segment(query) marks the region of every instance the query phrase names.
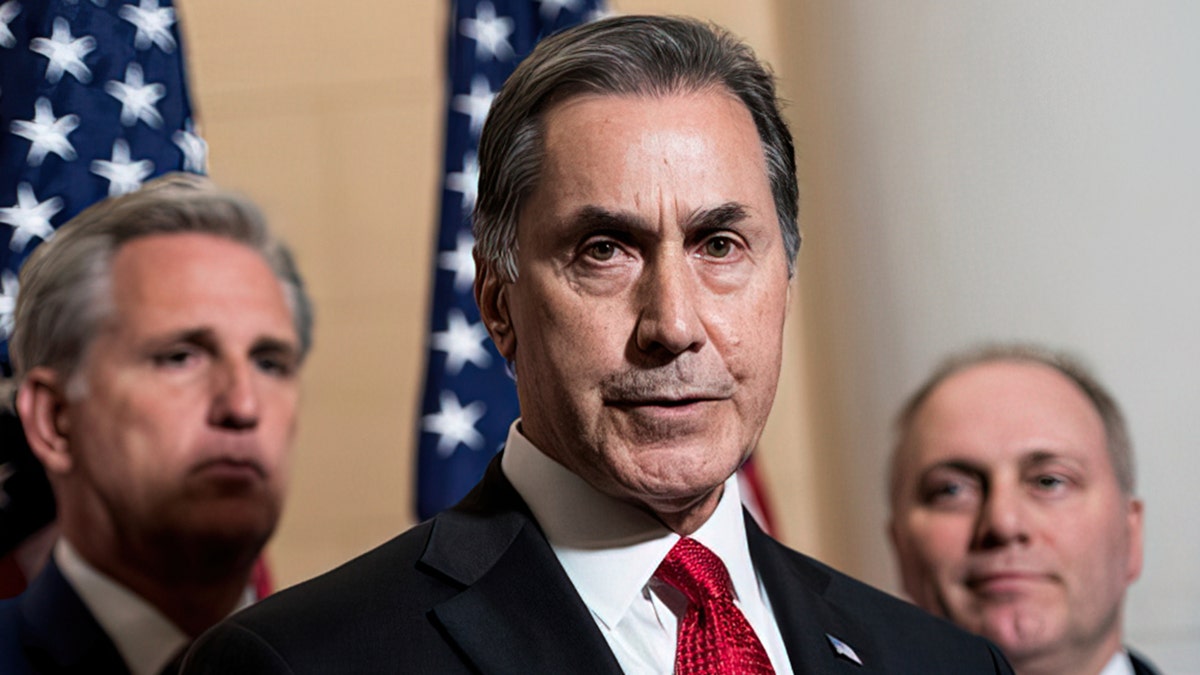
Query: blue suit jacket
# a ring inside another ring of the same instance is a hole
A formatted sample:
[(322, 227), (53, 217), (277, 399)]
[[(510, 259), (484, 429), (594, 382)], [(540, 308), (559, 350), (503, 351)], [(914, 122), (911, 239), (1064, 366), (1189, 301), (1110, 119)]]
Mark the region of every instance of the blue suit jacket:
[[(279, 593), (217, 625), (197, 641), (184, 663), (184, 674), (277, 673), (620, 673), (618, 663), (524, 502), (500, 470), (498, 460), (492, 463), (484, 479), (463, 502), (328, 574)], [(1012, 673), (994, 646), (881, 591), (866, 586), (774, 541), (748, 519), (747, 532), (752, 561), (763, 579), (795, 673), (860, 674), (882, 673), (922, 675)], [(862, 666), (838, 655), (827, 634), (853, 647)]]
[(41, 573), (21, 595), (0, 602), (0, 672), (6, 675), (63, 674), (127, 675), (129, 671), (114, 644), (51, 559)]

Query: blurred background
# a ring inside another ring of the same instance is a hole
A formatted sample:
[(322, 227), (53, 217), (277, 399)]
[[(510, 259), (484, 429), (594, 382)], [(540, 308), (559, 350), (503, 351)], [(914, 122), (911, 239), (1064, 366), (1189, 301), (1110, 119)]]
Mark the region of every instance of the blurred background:
[[(1139, 491), (1147, 502), (1146, 566), (1127, 607), (1127, 638), (1170, 673), (1200, 672), (1200, 495), (1200, 275), (1194, 261), (1200, 248), (1200, 3), (1088, 1), (974, 3), (910, 0), (901, 3), (833, 0), (616, 0), (609, 7), (623, 13), (683, 13), (711, 19), (748, 40), (776, 69), (798, 145), (804, 237), (779, 396), (757, 457), (779, 536), (787, 543), (885, 589), (899, 589), (886, 538), (885, 464), (895, 409), (945, 353), (986, 340), (1025, 339), (1072, 350), (1092, 365), (1126, 408), (1139, 455)], [(442, 165), (446, 5), (437, 1), (178, 0), (199, 130), (209, 142), (211, 176), (256, 198), (296, 251), (317, 303), (316, 347), (305, 374), (305, 394), (290, 502), (269, 556), (280, 587), (311, 577), (383, 541), (414, 523), (414, 466)]]

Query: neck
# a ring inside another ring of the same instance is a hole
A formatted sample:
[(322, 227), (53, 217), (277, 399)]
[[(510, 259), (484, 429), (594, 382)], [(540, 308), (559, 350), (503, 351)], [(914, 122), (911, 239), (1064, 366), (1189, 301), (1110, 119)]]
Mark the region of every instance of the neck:
[(178, 583), (162, 584), (159, 580), (133, 574), (126, 578), (114, 577), (154, 606), (191, 638), (195, 638), (214, 625), (229, 616), (237, 607), (250, 580), (250, 570), (244, 574), (218, 581), (202, 583)]
[(681, 508), (674, 508), (670, 505), (656, 505), (650, 508), (652, 514), (665, 525), (680, 536), (689, 536), (706, 523), (715, 511), (724, 493), (724, 485), (720, 484), (714, 489), (697, 500), (690, 502)]
[(236, 559), (193, 561), (183, 562), (180, 550), (173, 555), (154, 555), (145, 551), (131, 551), (130, 547), (105, 545), (113, 542), (98, 542), (87, 537), (66, 536), (84, 560), (98, 571), (124, 586), (153, 606), (187, 635), (194, 638), (225, 618), (236, 609), (250, 580), (257, 551), (240, 556)]
[(1115, 655), (1122, 649), (1119, 631), (1106, 639), (1100, 647), (1094, 645), (1088, 649), (1035, 654), (1024, 657), (1012, 656), (1010, 660), (1016, 675), (1098, 675)]

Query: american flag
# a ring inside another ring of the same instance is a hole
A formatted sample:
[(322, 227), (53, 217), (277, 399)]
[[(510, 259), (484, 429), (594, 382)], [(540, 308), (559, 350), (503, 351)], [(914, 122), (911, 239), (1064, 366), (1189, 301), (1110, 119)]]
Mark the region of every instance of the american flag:
[(470, 214), (475, 202), (478, 168), (476, 152), (480, 132), (494, 93), (539, 39), (554, 32), (603, 15), (604, 2), (593, 0), (463, 0), (451, 3), (447, 39), (447, 91), (446, 152), (426, 372), (419, 432), (417, 502), (418, 518), (425, 519), (460, 500), (481, 477), (488, 462), (505, 441), (510, 423), (518, 416), (516, 392), (504, 362), (489, 339), (473, 298), (474, 263)]
[(173, 170), (204, 171), (207, 146), (194, 131), (175, 12), (169, 0), (5, 0), (0, 0), (0, 289), (0, 360), (6, 360), (17, 269), (37, 244), (53, 236), (54, 229), (100, 198), (134, 190), (146, 179)]
[[(7, 340), (11, 330), (19, 267), (37, 245), (52, 237), (56, 228), (99, 199), (137, 189), (144, 180), (173, 170), (205, 171), (206, 145), (194, 130), (176, 14), (169, 0), (0, 0), (0, 378), (9, 374)], [(29, 454), (14, 418), (4, 418), (0, 430), (0, 588), (13, 546), (54, 517), (39, 463)]]

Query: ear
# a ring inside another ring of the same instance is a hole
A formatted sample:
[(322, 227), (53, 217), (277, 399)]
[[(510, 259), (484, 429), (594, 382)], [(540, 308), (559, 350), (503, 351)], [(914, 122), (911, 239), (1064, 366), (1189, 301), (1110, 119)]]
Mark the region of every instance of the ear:
[(1133, 583), (1140, 575), (1143, 564), (1143, 547), (1144, 503), (1140, 498), (1130, 497), (1126, 516), (1128, 524), (1129, 546), (1127, 566), (1127, 584)]
[(480, 310), (482, 321), (501, 355), (510, 362), (514, 360), (517, 342), (511, 318), (508, 296), (512, 284), (501, 279), (496, 271), (488, 264), (476, 257), (476, 278), (474, 288), (476, 302)]
[(65, 385), (58, 373), (47, 367), (35, 367), (27, 373), (18, 390), (16, 403), (26, 437), (32, 451), (50, 474), (64, 474), (69, 472), (74, 464), (69, 449), (69, 422)]

